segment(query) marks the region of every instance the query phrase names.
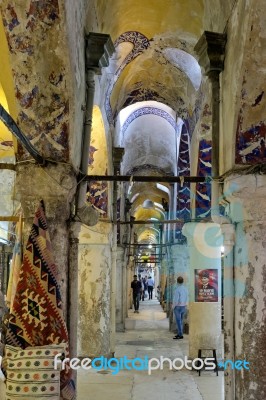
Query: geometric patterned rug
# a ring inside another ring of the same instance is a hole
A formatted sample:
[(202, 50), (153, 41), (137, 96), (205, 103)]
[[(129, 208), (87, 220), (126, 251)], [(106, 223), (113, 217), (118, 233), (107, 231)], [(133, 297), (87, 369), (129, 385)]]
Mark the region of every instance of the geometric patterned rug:
[[(14, 346), (18, 346), (24, 349), (30, 346), (41, 346), (55, 344), (66, 343), (68, 348), (68, 333), (62, 310), (62, 302), (58, 282), (58, 271), (54, 261), (51, 243), (46, 221), (44, 205), (43, 201), (41, 201), (35, 215), (34, 220), (23, 256), (23, 262), (21, 267), (15, 296), (6, 334), (6, 344)], [(74, 382), (71, 378), (71, 370), (68, 364), (61, 374), (60, 378), (61, 382), (60, 400), (72, 400), (76, 399)]]

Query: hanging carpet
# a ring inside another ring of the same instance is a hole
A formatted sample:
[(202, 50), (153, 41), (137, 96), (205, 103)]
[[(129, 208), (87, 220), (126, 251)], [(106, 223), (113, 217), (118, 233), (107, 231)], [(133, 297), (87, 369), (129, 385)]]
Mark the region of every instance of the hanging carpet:
[[(66, 342), (66, 352), (65, 357), (68, 357), (68, 334), (62, 311), (62, 303), (58, 281), (59, 275), (54, 261), (51, 243), (46, 221), (44, 205), (43, 201), (41, 201), (35, 215), (34, 220), (24, 254), (12, 310), (10, 314), (6, 337), (6, 344), (20, 347), (24, 349), (30, 346), (35, 346), (58, 345)], [(66, 369), (60, 372), (60, 400), (75, 400), (75, 388), (73, 380), (71, 378), (71, 370), (67, 364)]]

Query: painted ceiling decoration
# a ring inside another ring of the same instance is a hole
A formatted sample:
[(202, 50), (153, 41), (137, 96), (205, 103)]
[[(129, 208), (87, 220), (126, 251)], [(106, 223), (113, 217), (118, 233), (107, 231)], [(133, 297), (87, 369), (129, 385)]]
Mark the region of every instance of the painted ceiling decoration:
[[(117, 53), (117, 68), (112, 79), (109, 84), (106, 95), (105, 107), (108, 120), (110, 124), (114, 124), (118, 113), (122, 109), (137, 102), (151, 100), (158, 101), (167, 105), (178, 112), (184, 118), (191, 118), (194, 111), (194, 104), (189, 104), (189, 100), (185, 89), (189, 83), (191, 89), (197, 91), (199, 88), (201, 80), (201, 70), (196, 60), (191, 54), (193, 51), (193, 40), (190, 36), (180, 39), (177, 34), (173, 34), (165, 33), (160, 36), (156, 36), (149, 39), (143, 34), (137, 31), (127, 31), (120, 35), (115, 42)], [(133, 47), (120, 47), (126, 43), (130, 43)]]
[(150, 164), (142, 164), (144, 165), (137, 166), (132, 168), (126, 172), (126, 175), (136, 175), (140, 173), (141, 171), (142, 175), (145, 173), (149, 175), (156, 175), (156, 174), (160, 176), (167, 175), (169, 175), (170, 176), (174, 174), (161, 168)]
[(139, 32), (135, 31), (128, 31), (120, 35), (114, 44), (116, 49), (121, 43), (127, 42), (132, 44), (133, 46), (132, 50), (126, 56), (119, 67), (116, 71), (113, 79), (110, 83), (106, 93), (105, 108), (107, 117), (109, 124), (113, 124), (113, 114), (110, 102), (110, 99), (113, 88), (120, 75), (122, 71), (128, 64), (149, 47), (149, 41), (147, 37)]
[[(209, 216), (211, 211), (211, 183), (197, 183), (196, 186), (196, 218), (205, 218)], [(198, 163), (198, 167), (197, 176), (211, 176), (212, 166), (211, 162), (212, 148), (212, 143), (210, 140), (202, 139), (199, 144)]]

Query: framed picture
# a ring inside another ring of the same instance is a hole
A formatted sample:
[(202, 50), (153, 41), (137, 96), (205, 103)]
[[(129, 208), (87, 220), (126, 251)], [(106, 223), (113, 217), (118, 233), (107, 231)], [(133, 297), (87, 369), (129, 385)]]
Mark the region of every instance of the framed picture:
[(218, 302), (218, 269), (195, 269), (195, 302)]

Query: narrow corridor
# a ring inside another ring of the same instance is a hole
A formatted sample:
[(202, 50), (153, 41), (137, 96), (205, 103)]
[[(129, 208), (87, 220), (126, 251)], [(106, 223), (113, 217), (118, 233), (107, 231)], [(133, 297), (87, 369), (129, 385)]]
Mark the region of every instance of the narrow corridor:
[[(79, 370), (78, 379), (78, 400), (86, 400), (90, 398), (96, 400), (116, 399), (129, 400), (155, 400), (159, 399), (176, 400), (223, 400), (223, 373), (219, 371), (219, 376), (212, 372), (203, 371), (199, 378), (197, 371), (190, 371), (184, 368), (180, 370), (170, 370), (166, 362), (163, 370), (153, 370), (149, 376), (148, 371), (128, 370), (124, 369), (114, 376), (111, 370)], [(184, 340), (178, 341), (172, 339), (174, 335), (168, 329), (168, 319), (157, 300), (146, 300), (140, 304), (140, 314), (135, 314), (133, 310), (129, 310), (129, 317), (126, 322), (126, 332), (120, 332), (116, 334), (116, 358), (127, 356), (128, 359), (141, 358), (148, 356), (149, 359), (154, 358), (166, 357), (171, 359), (182, 358), (188, 354), (188, 336), (184, 335)]]

